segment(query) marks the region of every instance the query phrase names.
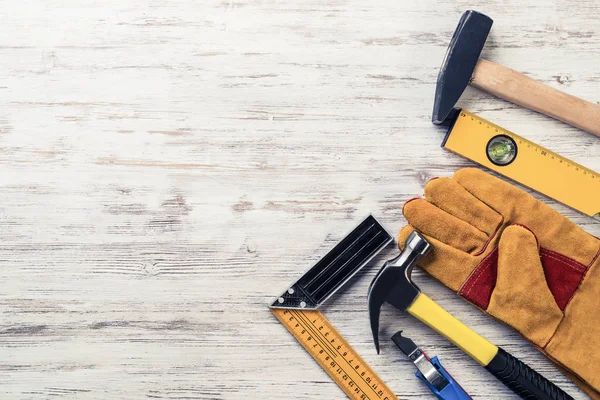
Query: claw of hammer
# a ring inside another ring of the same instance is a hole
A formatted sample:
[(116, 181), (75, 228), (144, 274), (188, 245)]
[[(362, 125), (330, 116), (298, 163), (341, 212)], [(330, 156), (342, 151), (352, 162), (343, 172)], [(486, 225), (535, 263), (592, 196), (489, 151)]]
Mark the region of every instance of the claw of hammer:
[(454, 317), (420, 291), (418, 287), (411, 281), (411, 273), (416, 262), (430, 250), (430, 244), (419, 233), (413, 232), (406, 241), (405, 248), (399, 256), (385, 263), (371, 284), (368, 295), (369, 313), (376, 348), (379, 354), (379, 342), (378, 337), (380, 310), (384, 302), (388, 302), (395, 307), (412, 315), (443, 335), (484, 367), (509, 388), (523, 398), (550, 399), (571, 399), (573, 398), (524, 363), (479, 335)]
[(420, 293), (420, 289), (412, 282), (411, 277), (412, 270), (418, 259), (427, 254), (432, 246), (416, 231), (410, 234), (405, 243), (404, 250), (395, 258), (386, 262), (371, 283), (368, 294), (368, 303), (371, 328), (376, 349), (378, 354), (380, 349), (379, 344), (379, 328), (380, 310), (385, 301), (402, 310), (406, 310)]

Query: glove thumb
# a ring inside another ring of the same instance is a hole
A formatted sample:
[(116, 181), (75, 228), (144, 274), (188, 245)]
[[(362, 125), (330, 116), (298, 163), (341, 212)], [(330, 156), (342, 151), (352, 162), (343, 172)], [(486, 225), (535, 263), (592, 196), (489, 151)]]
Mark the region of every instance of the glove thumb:
[(486, 312), (510, 325), (539, 347), (544, 347), (556, 330), (563, 317), (563, 313), (558, 306), (548, 286), (540, 257), (538, 242), (534, 234), (528, 228), (518, 225), (511, 225), (504, 230), (499, 242), (498, 267), (496, 285), (492, 293), (489, 306)]

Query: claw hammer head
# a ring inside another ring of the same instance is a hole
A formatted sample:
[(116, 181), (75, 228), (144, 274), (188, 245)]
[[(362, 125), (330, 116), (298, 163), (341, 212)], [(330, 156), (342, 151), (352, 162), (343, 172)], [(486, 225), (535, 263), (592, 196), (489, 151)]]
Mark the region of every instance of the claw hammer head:
[(431, 246), (418, 232), (414, 232), (409, 235), (404, 246), (404, 250), (395, 258), (386, 262), (377, 274), (369, 287), (368, 300), (370, 323), (377, 352), (379, 353), (379, 325), (380, 311), (382, 306), (386, 301), (404, 312), (409, 307), (420, 293), (420, 289), (412, 282), (411, 277), (412, 270), (418, 259), (425, 255), (429, 252)]

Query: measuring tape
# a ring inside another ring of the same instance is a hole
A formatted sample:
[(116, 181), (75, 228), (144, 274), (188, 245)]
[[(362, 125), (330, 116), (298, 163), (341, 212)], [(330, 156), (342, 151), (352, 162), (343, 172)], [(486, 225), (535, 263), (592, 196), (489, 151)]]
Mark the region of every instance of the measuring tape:
[(460, 111), (441, 146), (552, 198), (583, 213), (600, 220), (600, 174), (593, 171), (479, 117), (465, 110)]
[(271, 311), (305, 349), (352, 400), (399, 400), (396, 396), (330, 323), (320, 311), (314, 310), (280, 309), (272, 308)]

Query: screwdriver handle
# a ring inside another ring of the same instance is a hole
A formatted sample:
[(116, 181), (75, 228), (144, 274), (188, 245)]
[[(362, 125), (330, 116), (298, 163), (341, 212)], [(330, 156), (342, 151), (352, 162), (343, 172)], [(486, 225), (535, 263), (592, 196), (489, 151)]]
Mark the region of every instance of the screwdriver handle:
[(572, 400), (573, 398), (561, 389), (524, 363), (499, 347), (496, 355), (485, 368), (499, 380), (523, 399), (556, 400)]

